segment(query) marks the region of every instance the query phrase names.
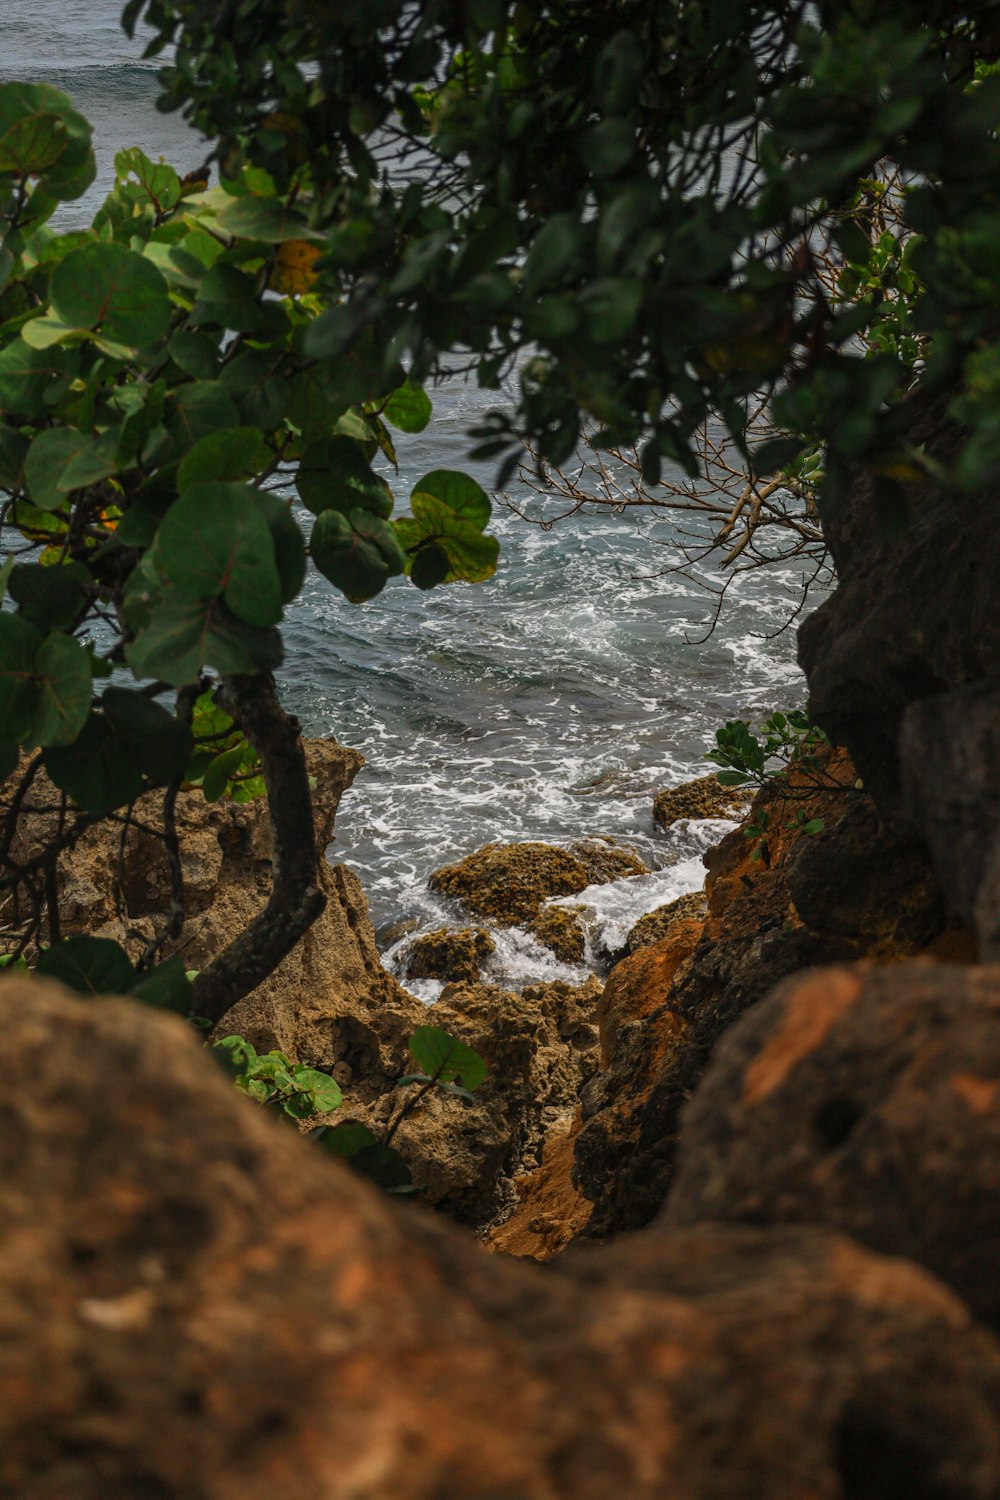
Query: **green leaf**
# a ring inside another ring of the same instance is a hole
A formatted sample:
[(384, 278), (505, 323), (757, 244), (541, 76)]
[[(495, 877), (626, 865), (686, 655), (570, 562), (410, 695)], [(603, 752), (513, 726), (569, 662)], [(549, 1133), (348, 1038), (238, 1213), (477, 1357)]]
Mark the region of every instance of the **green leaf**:
[(219, 375), (219, 364), (220, 352), (218, 344), (208, 335), (182, 329), (172, 335), (167, 346), (168, 354), (186, 374), (199, 381), (210, 381)]
[(154, 781), (164, 785), (183, 775), (193, 750), (193, 738), (190, 730), (163, 706), (140, 692), (109, 685), (103, 694), (101, 705), (105, 718), (127, 754), (133, 759), (139, 770)]
[(382, 410), (385, 420), (398, 429), (407, 433), (420, 433), (426, 428), (431, 418), (433, 408), (429, 397), (423, 387), (406, 382), (390, 395)]
[(307, 557), (303, 534), (288, 505), (275, 494), (267, 491), (257, 491), (255, 502), (271, 534), (280, 585), (282, 603), (286, 604), (297, 596), (304, 582), (307, 569)]
[(323, 236), (310, 228), (306, 220), (299, 214), (275, 198), (263, 198), (250, 195), (231, 199), (217, 215), (217, 222), (225, 232), (238, 238), (259, 241), (270, 244), (279, 244), (289, 240), (314, 240), (322, 242)]
[(53, 783), (70, 797), (75, 804), (89, 812), (102, 816), (135, 800), (143, 790), (143, 779), (126, 741), (118, 735), (104, 715), (92, 712), (73, 743), (60, 748), (46, 750), (44, 757), (45, 768)]
[(616, 278), (608, 278), (592, 283), (580, 299), (590, 338), (597, 343), (609, 343), (621, 341), (633, 330), (642, 304), (643, 287), (639, 281)]
[(741, 772), (724, 770), (717, 773), (716, 778), (720, 785), (726, 787), (732, 787), (745, 785), (749, 783), (752, 779), (749, 775)]
[(479, 1053), (439, 1027), (424, 1026), (416, 1029), (409, 1040), (409, 1050), (420, 1068), (443, 1083), (460, 1079), (467, 1089), (474, 1090), (483, 1082), (487, 1075), (486, 1063)]
[(67, 132), (64, 122), (55, 114), (40, 112), (21, 119), (0, 134), (0, 172), (11, 172), (23, 176), (40, 173), (55, 164), (65, 151), (67, 144)]
[(403, 517), (393, 523), (402, 549), (415, 561), (427, 543), (434, 542), (448, 555), (450, 566), (445, 582), (465, 581), (482, 582), (495, 574), (500, 547), (495, 537), (485, 536), (477, 525), (461, 519), (451, 507), (427, 493), (415, 492), (411, 500), (412, 517)]
[(264, 320), (254, 279), (230, 265), (217, 265), (205, 274), (199, 288), (199, 298), (190, 316), (192, 325), (208, 323), (238, 332), (252, 333), (261, 328)]
[(97, 437), (68, 426), (47, 428), (37, 434), (30, 445), (25, 460), (25, 477), (32, 500), (41, 510), (58, 510), (73, 489), (82, 488), (114, 473), (117, 466), (118, 431), (109, 432)]
[(468, 475), (459, 471), (435, 470), (426, 474), (415, 484), (412, 498), (428, 496), (448, 507), (459, 519), (481, 530), (489, 521), (492, 511), (491, 502), (482, 487)]
[(158, 270), (140, 254), (116, 243), (101, 243), (86, 246), (73, 251), (57, 265), (50, 282), (50, 296), (53, 309), (63, 321), (73, 327), (98, 330), (111, 340), (124, 345), (142, 346), (154, 343), (165, 336), (170, 325), (171, 309), (166, 281)]
[(198, 441), (181, 462), (177, 477), (178, 494), (183, 494), (188, 487), (201, 481), (236, 481), (254, 478), (266, 469), (273, 456), (262, 435), (256, 428), (236, 427), (210, 433)]
[(182, 386), (172, 394), (168, 410), (167, 426), (173, 441), (172, 457), (181, 458), (201, 439), (222, 430), (236, 428), (240, 423), (240, 416), (235, 403), (221, 381), (196, 381)]
[(84, 995), (127, 994), (134, 979), (133, 965), (120, 945), (108, 939), (74, 935), (50, 947), (40, 955), (35, 973), (51, 978)]
[(523, 282), (525, 291), (532, 296), (562, 276), (579, 254), (582, 244), (582, 228), (576, 216), (567, 213), (554, 215), (541, 228), (533, 241), (524, 267)]
[(0, 723), (5, 740), (23, 741), (29, 737), (33, 725), (38, 696), (34, 673), (34, 664), (43, 640), (42, 633), (21, 616), (0, 611)]
[(409, 1167), (401, 1155), (394, 1148), (380, 1144), (363, 1147), (352, 1153), (348, 1159), (351, 1168), (387, 1191), (398, 1191), (412, 1186), (412, 1174)]
[(451, 571), (451, 560), (446, 550), (439, 543), (433, 542), (420, 547), (410, 566), (409, 575), (412, 583), (421, 590), (428, 590), (443, 584)]
[(292, 1068), (293, 1085), (310, 1096), (315, 1112), (324, 1113), (338, 1109), (344, 1100), (340, 1086), (332, 1076), (323, 1072), (300, 1065)]
[(339, 511), (345, 516), (359, 506), (385, 519), (391, 514), (394, 502), (391, 490), (384, 479), (374, 473), (356, 441), (346, 436), (332, 436), (310, 444), (303, 455), (295, 480), (296, 488), (304, 505), (317, 516), (331, 510)]
[(159, 678), (177, 688), (196, 681), (207, 665), (222, 674), (248, 674), (276, 669), (283, 659), (281, 636), (275, 628), (263, 629), (244, 623), (229, 610), (220, 598), (204, 601), (190, 599), (175, 590), (167, 590), (152, 607), (149, 622), (125, 653), (137, 677)]
[(368, 1127), (356, 1121), (345, 1121), (333, 1126), (321, 1126), (310, 1133), (310, 1138), (315, 1141), (326, 1151), (335, 1156), (348, 1159), (364, 1148), (378, 1144), (376, 1138)]
[(19, 605), (24, 618), (43, 631), (65, 628), (72, 625), (83, 605), (87, 590), (92, 582), (88, 569), (81, 563), (72, 561), (58, 566), (35, 564), (17, 564), (10, 572), (8, 586), (10, 597)]
[(148, 1006), (178, 1014), (185, 1017), (191, 1013), (193, 992), (192, 984), (187, 977), (184, 960), (180, 955), (174, 955), (134, 980), (129, 990), (130, 997)]
[(70, 744), (78, 735), (89, 713), (92, 693), (92, 677), (89, 653), (74, 637), (53, 631), (44, 641), (35, 659), (34, 672), (38, 695), (28, 743), (54, 747)]
[(19, 336), (0, 350), (0, 408), (5, 414), (20, 413), (31, 416), (46, 416), (44, 397), (49, 387), (65, 371), (66, 357), (61, 349), (33, 350)]
[(403, 573), (406, 562), (393, 530), (381, 517), (356, 509), (347, 516), (333, 509), (322, 512), (314, 525), (310, 541), (310, 551), (317, 568), (353, 602), (364, 602), (378, 594), (390, 577)]
[(180, 182), (175, 169), (164, 162), (154, 163), (137, 147), (117, 152), (115, 159), (115, 168), (118, 179), (122, 180), (134, 176), (137, 182), (127, 184), (132, 200), (137, 203), (150, 205), (158, 214), (164, 215), (176, 206), (181, 196)]
[(580, 144), (580, 154), (587, 168), (595, 175), (601, 177), (613, 176), (622, 170), (632, 160), (637, 139), (635, 128), (625, 120), (613, 118), (594, 126), (585, 133)]
[(268, 626), (277, 623), (282, 617), (281, 586), (271, 533), (252, 492), (245, 486), (213, 481), (192, 485), (169, 510), (159, 530), (155, 547), (156, 566), (185, 594), (196, 600), (211, 600), (221, 595), (234, 614), (249, 625)]

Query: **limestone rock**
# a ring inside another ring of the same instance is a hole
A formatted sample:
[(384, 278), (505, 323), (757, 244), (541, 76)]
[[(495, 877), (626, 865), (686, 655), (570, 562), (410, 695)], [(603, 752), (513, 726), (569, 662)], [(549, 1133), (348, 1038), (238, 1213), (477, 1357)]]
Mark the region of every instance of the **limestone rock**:
[(589, 885), (616, 880), (629, 875), (648, 873), (648, 868), (633, 851), (608, 840), (590, 839), (577, 842), (569, 849), (538, 842), (485, 846), (457, 863), (437, 869), (429, 878), (430, 888), (455, 901), (474, 914), (502, 925), (525, 925), (534, 920), (546, 900), (579, 893)]
[(583, 1121), (578, 1109), (572, 1118), (561, 1120), (553, 1127), (542, 1146), (540, 1165), (533, 1171), (515, 1179), (513, 1185), (516, 1201), (513, 1211), (503, 1222), (491, 1228), (483, 1243), (491, 1252), (543, 1261), (553, 1259), (586, 1228), (593, 1206), (574, 1185), (572, 1179), (574, 1141)]
[(430, 978), (458, 982), (473, 982), (478, 978), (483, 962), (495, 951), (496, 945), (488, 931), (482, 928), (439, 929), (416, 938), (406, 949), (403, 956), (404, 971), (407, 978)]
[(701, 1219), (821, 1223), (848, 1233), (874, 1249), (910, 1256), (953, 1286), (983, 1322), (1000, 1329), (1000, 968), (953, 967), (920, 961), (889, 966), (818, 970), (786, 981), (727, 1034), (682, 1120), (677, 1176), (662, 1222), (676, 1226)]
[(30, 1500), (291, 1500), (306, 1493), (328, 1500), (605, 1500), (612, 1494), (635, 1500), (808, 1500), (993, 1500), (1000, 1485), (1000, 1350), (951, 1293), (909, 1263), (881, 1258), (825, 1231), (705, 1226), (560, 1261), (561, 1274), (486, 1255), (455, 1228), (387, 1198), (268, 1117), (228, 1084), (181, 1022), (125, 1001), (80, 1002), (45, 986), (0, 982), (6, 1073), (0, 1155), (0, 1493)]
[(656, 795), (653, 805), (653, 817), (655, 822), (665, 829), (681, 819), (729, 819), (742, 816), (753, 795), (752, 789), (724, 787), (719, 782), (715, 773), (661, 791)]
[[(634, 1011), (649, 1018), (617, 1029), (606, 1067), (587, 1088), (583, 1098), (584, 1126), (577, 1140), (575, 1183), (596, 1205), (586, 1233), (597, 1236), (640, 1227), (657, 1214), (670, 1184), (680, 1108), (698, 1084), (719, 1037), (779, 981), (802, 968), (872, 956), (889, 961), (923, 951), (951, 935), (941, 894), (927, 858), (913, 842), (899, 839), (880, 823), (870, 799), (854, 790), (856, 772), (842, 751), (831, 754), (818, 784), (813, 773), (798, 772), (769, 784), (753, 802), (753, 817), (768, 814), (768, 861), (753, 858), (753, 844), (739, 828), (706, 853), (708, 912), (694, 951), (677, 969), (666, 995), (655, 967), (642, 967), (643, 949), (626, 961)], [(796, 826), (798, 815), (825, 820), (824, 832), (807, 836)], [(648, 974), (649, 995), (640, 994)]]
[(550, 949), (559, 961), (571, 965), (583, 963), (585, 950), (585, 936), (583, 927), (578, 913), (568, 908), (557, 906), (544, 906), (529, 925), (529, 930), (542, 944)]
[(703, 919), (707, 909), (707, 899), (704, 891), (695, 891), (683, 895), (647, 913), (636, 922), (627, 935), (626, 942), (628, 953), (634, 953), (640, 948), (654, 945), (669, 937), (675, 924), (699, 918)]

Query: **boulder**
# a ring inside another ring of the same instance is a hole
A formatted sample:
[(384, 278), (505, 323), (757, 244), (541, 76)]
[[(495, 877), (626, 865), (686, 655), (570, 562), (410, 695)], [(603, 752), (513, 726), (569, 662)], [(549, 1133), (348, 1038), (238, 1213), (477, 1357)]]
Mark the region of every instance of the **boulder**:
[(672, 1227), (706, 1218), (754, 1223), (821, 1223), (850, 1234), (871, 1248), (912, 1257), (954, 1287), (982, 1321), (1000, 1330), (1000, 967), (958, 967), (918, 961), (887, 966), (822, 969), (786, 981), (727, 1034), (682, 1120), (676, 1179), (661, 1222)]
[(725, 787), (720, 784), (716, 774), (710, 774), (661, 791), (656, 795), (653, 805), (653, 821), (665, 829), (683, 819), (733, 819), (743, 816), (753, 795), (753, 789)]
[(578, 965), (583, 962), (585, 953), (585, 932), (578, 912), (568, 908), (555, 905), (542, 906), (538, 914), (529, 924), (528, 929), (537, 940), (550, 950), (560, 962), (570, 965)]
[(495, 943), (488, 931), (482, 928), (438, 929), (413, 940), (403, 954), (404, 975), (409, 979), (430, 978), (456, 982), (473, 982), (478, 979), (483, 962), (497, 949)]
[(657, 944), (669, 937), (675, 924), (705, 917), (707, 907), (706, 893), (702, 890), (687, 893), (657, 908), (641, 917), (630, 930), (626, 938), (626, 947), (630, 954), (641, 948)]
[(38, 1500), (289, 1500), (307, 1493), (328, 1500), (606, 1500), (609, 1495), (676, 1500), (993, 1500), (1000, 1486), (1000, 1348), (950, 1292), (908, 1262), (880, 1257), (824, 1230), (706, 1225), (561, 1260), (562, 1273), (486, 1255), (455, 1227), (387, 1198), (269, 1117), (229, 1085), (184, 1024), (125, 1001), (82, 1002), (48, 986), (0, 982), (6, 1072), (0, 1162), (0, 1493)]
[(475, 915), (503, 926), (530, 924), (547, 900), (579, 893), (589, 885), (610, 882), (630, 875), (649, 873), (647, 865), (632, 850), (603, 839), (580, 840), (569, 848), (534, 842), (503, 845), (489, 844), (457, 863), (434, 870), (429, 879), (429, 888), (456, 902)]
[[(619, 991), (628, 989), (628, 1007), (639, 1019), (618, 1029), (606, 1050), (607, 1066), (588, 1087), (583, 1098), (584, 1125), (577, 1140), (575, 1183), (595, 1205), (586, 1234), (600, 1236), (646, 1225), (661, 1208), (670, 1184), (680, 1109), (699, 1082), (719, 1037), (779, 981), (802, 968), (872, 956), (888, 962), (947, 943), (951, 954), (971, 953), (964, 929), (950, 920), (928, 858), (913, 841), (896, 837), (879, 820), (870, 799), (855, 790), (856, 771), (843, 752), (833, 752), (818, 777), (813, 771), (795, 771), (770, 783), (755, 797), (749, 821), (706, 853), (708, 911), (693, 953), (675, 968), (664, 994), (665, 971), (640, 950), (611, 973), (609, 1015)], [(751, 822), (761, 827), (761, 813), (767, 816), (766, 849), (755, 859), (761, 841), (744, 836)], [(802, 820), (823, 819), (822, 833), (803, 834)]]

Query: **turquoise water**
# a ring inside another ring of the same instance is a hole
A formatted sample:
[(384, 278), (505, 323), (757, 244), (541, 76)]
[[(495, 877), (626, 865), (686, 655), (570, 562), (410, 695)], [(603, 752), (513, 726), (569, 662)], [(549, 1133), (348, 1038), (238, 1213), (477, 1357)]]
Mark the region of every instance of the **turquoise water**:
[[(716, 829), (681, 828), (669, 837), (654, 832), (649, 811), (655, 790), (710, 769), (701, 759), (719, 723), (803, 700), (792, 631), (773, 636), (798, 598), (801, 580), (796, 567), (747, 575), (733, 586), (719, 625), (707, 643), (697, 645), (715, 602), (694, 580), (667, 572), (679, 557), (669, 524), (649, 516), (577, 517), (545, 532), (498, 506), (495, 525), (502, 547), (499, 574), (485, 586), (455, 586), (425, 595), (399, 580), (367, 606), (350, 606), (321, 580), (312, 580), (294, 607), (286, 633), (289, 657), (280, 677), (283, 696), (311, 733), (332, 733), (365, 753), (366, 767), (342, 804), (333, 854), (360, 870), (377, 924), (412, 915), (425, 925), (448, 917), (423, 887), (429, 870), (488, 841), (535, 838), (564, 841), (592, 832), (634, 842), (658, 873), (589, 896), (596, 932), (613, 941), (642, 912), (701, 882), (700, 851)], [(118, 29), (119, 0), (5, 0), (0, 11), (0, 76), (48, 80), (65, 89), (94, 124), (101, 176), (85, 202), (62, 210), (71, 222), (97, 203), (111, 178), (114, 149), (135, 143), (187, 170), (203, 160), (205, 147), (177, 118), (155, 112), (155, 69)], [(464, 467), (468, 426), (498, 398), (456, 381), (434, 391), (435, 417), (425, 433), (399, 441), (400, 475), (392, 481), (402, 503), (419, 474), (437, 466)], [(505, 978), (538, 974), (547, 960), (517, 935), (504, 941), (498, 964)], [(476, 473), (489, 488), (491, 471)]]

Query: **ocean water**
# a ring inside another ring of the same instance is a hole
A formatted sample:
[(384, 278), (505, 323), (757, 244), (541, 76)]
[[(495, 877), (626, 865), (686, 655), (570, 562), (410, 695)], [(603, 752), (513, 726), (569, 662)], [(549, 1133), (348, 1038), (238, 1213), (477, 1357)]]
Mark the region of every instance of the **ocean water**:
[[(718, 725), (735, 716), (752, 717), (804, 701), (791, 629), (777, 634), (799, 599), (802, 579), (796, 566), (747, 574), (732, 585), (718, 627), (702, 642), (715, 602), (696, 579), (669, 572), (680, 556), (670, 524), (650, 514), (590, 515), (543, 530), (498, 505), (493, 529), (502, 541), (498, 575), (484, 586), (458, 585), (424, 594), (397, 579), (372, 603), (353, 607), (313, 574), (287, 626), (288, 658), (280, 677), (283, 696), (311, 734), (331, 734), (364, 752), (365, 768), (343, 800), (331, 857), (351, 863), (361, 874), (378, 928), (409, 918), (424, 928), (463, 920), (426, 891), (428, 872), (490, 841), (538, 839), (564, 843), (588, 834), (611, 836), (637, 847), (654, 874), (587, 891), (577, 901), (588, 915), (592, 950), (617, 946), (639, 915), (702, 883), (701, 853), (726, 825), (683, 823), (666, 835), (654, 829), (650, 810), (655, 791), (712, 769), (703, 759)], [(60, 210), (65, 224), (77, 222), (98, 203), (112, 178), (114, 150), (133, 144), (186, 170), (203, 161), (206, 147), (178, 117), (156, 113), (155, 62), (143, 61), (141, 38), (129, 44), (118, 26), (119, 0), (4, 0), (0, 9), (0, 80), (17, 77), (53, 82), (68, 92), (94, 125), (100, 176), (86, 198)], [(466, 467), (489, 489), (493, 471), (467, 464), (468, 428), (499, 399), (460, 380), (434, 390), (435, 416), (424, 434), (398, 438), (399, 475), (390, 474), (401, 510), (416, 479), (434, 467)], [(509, 982), (573, 976), (523, 933), (503, 934), (490, 976)]]

